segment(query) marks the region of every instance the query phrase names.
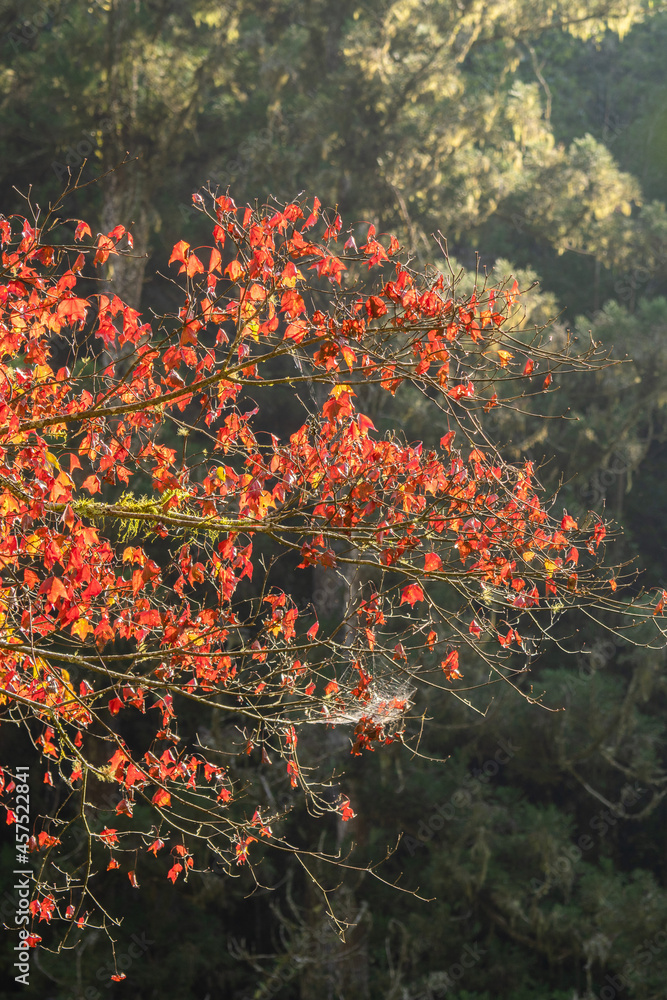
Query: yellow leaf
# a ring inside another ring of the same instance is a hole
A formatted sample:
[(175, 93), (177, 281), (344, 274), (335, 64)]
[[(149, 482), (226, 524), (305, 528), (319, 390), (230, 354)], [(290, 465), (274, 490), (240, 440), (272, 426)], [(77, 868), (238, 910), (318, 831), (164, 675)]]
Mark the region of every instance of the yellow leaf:
[(337, 400), (341, 394), (349, 392), (352, 395), (356, 395), (353, 391), (351, 386), (343, 383), (338, 383), (340, 384), (335, 385), (329, 394)]
[(39, 554), (42, 548), (42, 538), (37, 534), (33, 532), (26, 540), (26, 554), (30, 556), (35, 556)]
[(54, 374), (51, 366), (36, 364), (33, 369), (33, 374), (36, 381), (50, 380), (54, 378)]
[(4, 516), (11, 512), (14, 512), (20, 509), (20, 505), (17, 499), (9, 492), (4, 492), (0, 498), (0, 514)]
[(244, 328), (244, 332), (248, 331), (252, 337), (256, 342), (259, 342), (259, 322), (255, 319), (246, 324)]
[(296, 284), (297, 280), (305, 280), (301, 271), (291, 262), (290, 262), (281, 274), (279, 283), (281, 287), (288, 288), (294, 288)]
[(94, 632), (94, 628), (86, 618), (79, 618), (72, 626), (71, 631), (72, 635), (76, 635), (84, 642), (89, 632)]

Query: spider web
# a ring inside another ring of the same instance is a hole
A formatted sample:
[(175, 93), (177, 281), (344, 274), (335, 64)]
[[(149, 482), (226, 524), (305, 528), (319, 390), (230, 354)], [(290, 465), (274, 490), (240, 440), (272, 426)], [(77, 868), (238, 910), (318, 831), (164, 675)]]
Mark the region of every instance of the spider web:
[(371, 719), (381, 725), (400, 722), (406, 713), (412, 706), (416, 688), (410, 688), (405, 682), (389, 679), (373, 679), (365, 691), (363, 697), (358, 697), (349, 692), (344, 692), (336, 696), (330, 705), (324, 705), (319, 713), (313, 712), (306, 721), (313, 724), (346, 725), (357, 725), (362, 718)]

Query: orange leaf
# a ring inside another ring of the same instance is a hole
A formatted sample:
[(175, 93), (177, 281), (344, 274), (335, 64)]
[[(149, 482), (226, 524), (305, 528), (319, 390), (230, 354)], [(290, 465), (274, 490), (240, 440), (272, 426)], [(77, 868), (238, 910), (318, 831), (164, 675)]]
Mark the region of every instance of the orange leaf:
[(89, 475), (83, 482), (81, 485), (92, 494), (100, 492), (100, 481), (98, 477), (94, 475)]
[(216, 248), (212, 248), (211, 251), (210, 260), (208, 270), (210, 274), (215, 270), (220, 271), (221, 260), (221, 256), (219, 252)]
[(53, 577), (49, 588), (47, 597), (49, 602), (54, 606), (59, 598), (65, 600), (68, 598), (68, 593), (61, 580), (57, 577)]
[(348, 799), (344, 799), (340, 804), (341, 819), (346, 822), (355, 817), (356, 815), (351, 807)]
[(459, 669), (459, 655), (458, 650), (452, 650), (441, 664), (441, 666), (448, 680), (459, 678), (462, 676)]
[(232, 260), (227, 266), (224, 271), (224, 274), (229, 277), (230, 280), (234, 282), (243, 276), (244, 270), (238, 260)]
[(193, 253), (191, 253), (187, 260), (186, 271), (188, 277), (191, 278), (197, 273), (204, 273), (205, 269), (203, 264), (199, 258)]
[(61, 301), (58, 305), (56, 313), (57, 319), (62, 324), (66, 324), (73, 326), (77, 323), (82, 324), (85, 320), (89, 303), (84, 299), (73, 297)]
[(177, 862), (172, 867), (167, 874), (167, 876), (174, 884), (180, 872), (183, 870), (183, 865)]
[(90, 228), (88, 224), (82, 221), (80, 221), (77, 225), (75, 233), (75, 241), (80, 241), (84, 235), (92, 236)]
[(439, 555), (432, 552), (425, 555), (425, 563), (424, 568), (425, 572), (430, 572), (437, 571), (442, 569), (442, 561)]
[(451, 451), (451, 445), (456, 433), (455, 431), (448, 431), (440, 440), (440, 446), (444, 448), (448, 453)]
[(189, 250), (190, 245), (182, 240), (173, 246), (171, 255), (168, 262), (170, 264), (175, 261), (185, 264), (186, 262), (186, 254)]
[(407, 603), (412, 607), (416, 603), (424, 600), (424, 594), (422, 589), (417, 583), (412, 583), (403, 589), (401, 596), (400, 604)]

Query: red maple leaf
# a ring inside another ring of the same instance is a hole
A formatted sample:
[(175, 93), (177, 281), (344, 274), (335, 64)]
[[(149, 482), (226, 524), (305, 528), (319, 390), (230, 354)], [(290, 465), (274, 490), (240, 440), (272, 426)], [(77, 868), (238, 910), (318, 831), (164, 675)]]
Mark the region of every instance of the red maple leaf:
[(459, 669), (459, 654), (457, 650), (452, 650), (442, 662), (441, 667), (445, 675), (448, 680), (456, 679), (462, 676)]
[(407, 603), (412, 607), (416, 603), (424, 600), (424, 594), (422, 589), (417, 583), (411, 583), (402, 590), (400, 604)]

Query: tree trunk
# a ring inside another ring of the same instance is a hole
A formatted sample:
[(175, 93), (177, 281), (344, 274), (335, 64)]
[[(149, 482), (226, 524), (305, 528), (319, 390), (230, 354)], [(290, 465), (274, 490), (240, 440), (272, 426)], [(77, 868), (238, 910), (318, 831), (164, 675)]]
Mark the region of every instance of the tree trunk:
[(105, 177), (101, 223), (102, 232), (108, 232), (120, 223), (131, 230), (134, 242), (134, 249), (131, 256), (111, 256), (107, 262), (104, 289), (106, 295), (117, 295), (132, 308), (140, 309), (143, 284), (147, 262), (149, 234), (149, 217), (146, 205), (147, 178), (140, 164), (131, 162), (114, 170)]
[[(108, 13), (106, 65), (107, 85), (103, 150), (104, 177), (101, 222), (102, 232), (108, 232), (119, 223), (132, 231), (134, 250), (132, 256), (110, 257), (106, 265), (105, 294), (116, 294), (131, 307), (139, 309), (147, 260), (149, 225), (147, 194), (150, 188), (151, 165), (146, 158), (143, 138), (138, 132), (139, 81), (136, 62), (129, 58), (126, 50), (131, 33), (130, 18), (134, 7), (133, 0), (111, 0)], [(132, 151), (133, 159), (124, 164), (128, 149)]]

